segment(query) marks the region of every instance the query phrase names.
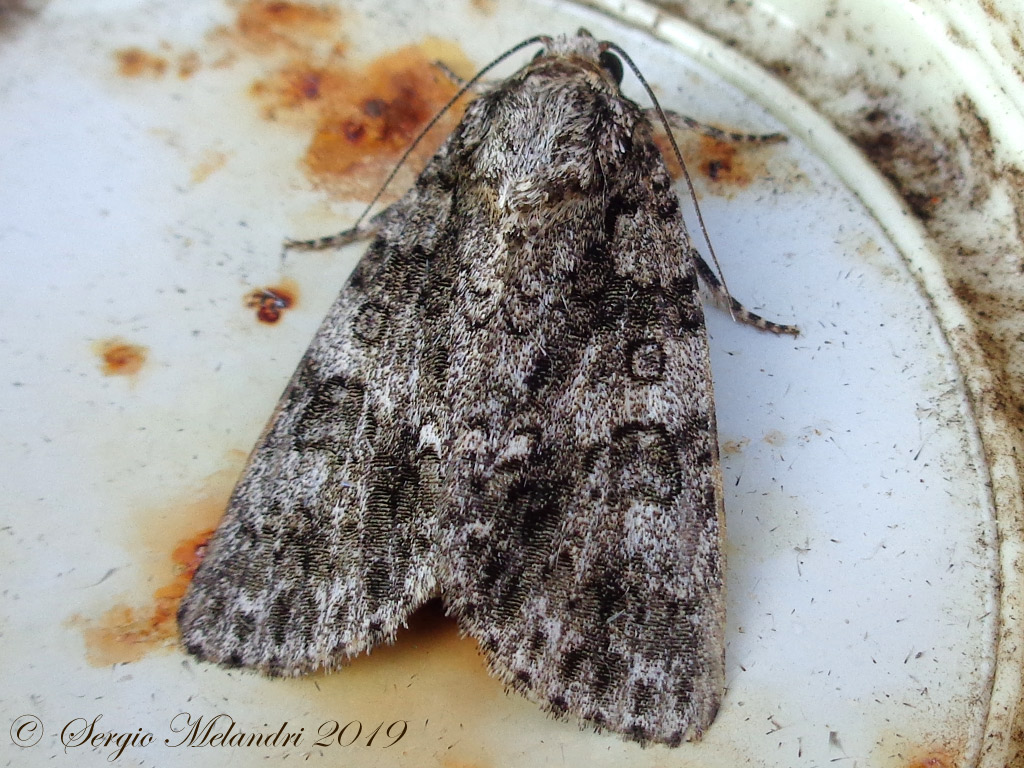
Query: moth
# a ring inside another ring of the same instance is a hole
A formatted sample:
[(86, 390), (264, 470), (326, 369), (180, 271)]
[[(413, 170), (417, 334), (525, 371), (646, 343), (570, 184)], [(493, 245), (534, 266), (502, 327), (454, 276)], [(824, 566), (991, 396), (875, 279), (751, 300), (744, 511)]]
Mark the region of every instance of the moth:
[(648, 113), (620, 93), (624, 51), (581, 30), (574, 35), (531, 38), (542, 47), (532, 61), (506, 80), (485, 88), (405, 196), (359, 227), (303, 246), (333, 248), (367, 235), (374, 238), (310, 345), (252, 455), (177, 615), (184, 644), (199, 659), (285, 676), (332, 668), (393, 638), (413, 610), (438, 595), (464, 632), (478, 641), (492, 673), (557, 716), (570, 716), (639, 741), (670, 744), (700, 738), (715, 717), (722, 696), (724, 664), (723, 499), (708, 347), (698, 281), (739, 320), (773, 332), (796, 332), (753, 315), (731, 298), (690, 242), (669, 171), (654, 141)]

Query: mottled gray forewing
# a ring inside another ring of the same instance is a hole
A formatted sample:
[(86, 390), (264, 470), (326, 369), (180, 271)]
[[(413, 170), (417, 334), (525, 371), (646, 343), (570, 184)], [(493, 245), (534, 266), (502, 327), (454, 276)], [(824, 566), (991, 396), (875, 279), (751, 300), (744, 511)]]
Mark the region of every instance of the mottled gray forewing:
[[(423, 201), (418, 187), (386, 213), (381, 231), (334, 304), (288, 386), (241, 479), (179, 611), (180, 630), (187, 649), (204, 660), (259, 668), (273, 674), (293, 674), (338, 664), (384, 640), (391, 640), (406, 616), (435, 591), (437, 566), (438, 460), (435, 446), (420, 444), (422, 420), (441, 418), (435, 405), (439, 386), (434, 366), (430, 293), (438, 288), (427, 274), (432, 238), (447, 218), (448, 197), (436, 191)], [(413, 239), (407, 234), (411, 208), (422, 225)]]
[[(501, 276), (500, 291), (458, 291), (447, 381), (454, 440), (444, 479), (454, 496), (458, 523), (450, 568), (440, 573), (443, 596), (468, 633), (478, 638), (495, 673), (557, 714), (570, 714), (643, 741), (674, 743), (700, 736), (716, 715), (723, 684), (722, 501), (707, 340), (695, 273), (672, 182), (646, 125), (632, 104), (593, 93), (586, 84), (561, 82), (557, 93), (536, 93), (548, 112), (568, 116), (552, 132), (555, 156), (523, 160), (546, 149), (524, 107), (503, 125), (493, 110), (490, 137), (509, 159), (499, 176), (519, 198), (502, 210), (501, 246), (490, 267), (478, 264), (473, 279), (486, 284), (488, 268)], [(513, 97), (526, 105), (534, 95), (519, 88)], [(601, 119), (615, 109), (621, 117), (615, 122)], [(579, 136), (575, 155), (565, 146)]]

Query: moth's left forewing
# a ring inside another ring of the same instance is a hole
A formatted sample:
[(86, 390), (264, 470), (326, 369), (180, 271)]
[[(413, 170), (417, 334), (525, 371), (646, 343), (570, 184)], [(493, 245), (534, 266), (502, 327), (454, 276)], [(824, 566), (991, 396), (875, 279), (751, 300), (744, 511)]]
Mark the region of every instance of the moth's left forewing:
[[(723, 684), (722, 505), (708, 347), (694, 269), (672, 182), (638, 107), (616, 95), (594, 90), (585, 73), (573, 79), (525, 81), (507, 98), (514, 107), (494, 108), (488, 142), (529, 146), (533, 156), (507, 158), (499, 180), (510, 193), (504, 197), (483, 185), (460, 190), (501, 227), (491, 232), (487, 260), (471, 263), (472, 243), (462, 243), (467, 274), (489, 289), (456, 294), (448, 386), (454, 436), (446, 476), (456, 512), (446, 569), (439, 577), (444, 598), (467, 632), (479, 640), (495, 673), (557, 714), (569, 714), (642, 741), (674, 743), (701, 736), (717, 712)], [(559, 104), (559, 112), (534, 126), (541, 104)], [(549, 144), (536, 138), (544, 130), (552, 137)]]

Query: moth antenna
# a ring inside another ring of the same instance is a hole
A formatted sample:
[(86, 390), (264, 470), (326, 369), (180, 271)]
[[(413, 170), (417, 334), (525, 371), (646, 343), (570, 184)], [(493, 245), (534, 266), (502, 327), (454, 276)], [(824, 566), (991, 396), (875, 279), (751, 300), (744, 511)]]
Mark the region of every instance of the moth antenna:
[[(719, 262), (703, 218), (691, 178), (672, 131), (667, 117), (652, 89), (637, 66), (626, 52), (615, 43), (606, 41), (601, 44), (603, 48), (612, 50), (625, 61), (642, 86), (652, 102), (664, 127), (676, 159), (681, 168), (688, 192), (694, 207), (701, 232), (726, 295), (731, 297), (725, 278), (724, 273)], [(731, 306), (729, 312), (732, 319), (737, 320)]]
[(471, 78), (463, 83), (459, 89), (431, 119), (406, 149), (396, 163), (370, 202), (357, 219), (350, 229), (357, 229), (369, 212), (373, 208), (412, 152), (425, 136), (436, 124), (445, 113), (474, 85), (490, 70), (510, 56), (528, 46), (537, 43), (546, 43), (550, 38), (546, 35), (536, 35), (513, 46), (488, 63)]

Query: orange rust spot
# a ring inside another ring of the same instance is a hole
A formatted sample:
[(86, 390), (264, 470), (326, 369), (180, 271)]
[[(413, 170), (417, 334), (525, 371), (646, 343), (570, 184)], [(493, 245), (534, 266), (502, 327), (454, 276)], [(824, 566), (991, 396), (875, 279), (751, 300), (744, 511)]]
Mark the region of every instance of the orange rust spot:
[[(666, 134), (660, 133), (655, 133), (653, 137), (655, 143), (662, 155), (671, 176), (675, 180), (682, 178), (683, 174), (675, 155), (671, 142)], [(680, 141), (680, 151), (683, 152), (685, 158), (684, 144)]]
[(946, 750), (937, 750), (914, 758), (906, 764), (906, 768), (954, 768), (958, 763), (957, 757), (952, 753)]
[(354, 94), (350, 104), (337, 105), (342, 108), (325, 114), (317, 128), (304, 160), (307, 169), (316, 177), (329, 177), (348, 174), (370, 154), (398, 156), (415, 138), (421, 128), (452, 93), (454, 89), (436, 88), (432, 78), (422, 68), (415, 66), (388, 71), (382, 67), (376, 67), (377, 72), (368, 73), (371, 81), (362, 93)]
[(497, 6), (497, 0), (470, 0), (470, 4), (473, 9), (482, 14), (488, 16), (493, 15)]
[[(193, 50), (171, 54), (180, 78), (188, 78), (201, 66), (216, 68), (230, 66), (245, 56), (259, 59), (267, 74), (252, 82), (249, 91), (263, 118), (298, 130), (311, 137), (300, 163), (310, 181), (338, 198), (370, 200), (384, 178), (421, 131), (458, 88), (433, 65), (439, 60), (464, 77), (476, 72), (458, 45), (436, 38), (427, 38), (362, 65), (351, 65), (346, 58), (338, 9), (282, 0), (234, 0), (237, 16), (233, 25), (212, 30), (207, 36), (212, 52), (201, 60)], [(386, 203), (398, 196), (457, 123), (462, 108), (454, 108), (439, 120), (435, 130), (416, 146), (381, 200)], [(121, 53), (135, 71), (144, 68), (144, 60), (159, 60), (160, 73), (168, 62), (136, 48)], [(193, 172), (194, 181), (202, 181), (216, 166), (204, 163)]]
[[(232, 466), (211, 475), (200, 490), (187, 494), (188, 500), (154, 512), (141, 531), (142, 540), (131, 542), (132, 551), (139, 552), (142, 568), (151, 570), (145, 581), (160, 584), (152, 593), (151, 601), (141, 607), (119, 602), (94, 619), (75, 614), (66, 623), (80, 629), (85, 645), (86, 659), (93, 667), (136, 661), (154, 651), (172, 647), (177, 636), (176, 615), (179, 604), (203, 556), (206, 544), (223, 512), (238, 474), (238, 467), (244, 460), (244, 453), (233, 451), (230, 457)], [(175, 542), (168, 556), (167, 551), (167, 541)], [(192, 532), (182, 532), (183, 525), (192, 528)], [(138, 534), (140, 529), (132, 528), (133, 534)]]
[(117, 604), (106, 611), (96, 620), (89, 620), (77, 614), (68, 623), (81, 629), (86, 648), (86, 657), (89, 664), (96, 667), (136, 661), (177, 636), (176, 618), (177, 608), (201, 559), (206, 543), (214, 531), (211, 529), (179, 542), (172, 553), (171, 559), (175, 567), (175, 574), (171, 580), (153, 592), (153, 605), (148, 609), (137, 609), (124, 604)]
[[(323, 673), (316, 676), (317, 697), (329, 711), (344, 711), (360, 707), (375, 707), (375, 711), (389, 711), (397, 707), (430, 720), (440, 705), (450, 715), (449, 719), (477, 733), (478, 720), (490, 722), (485, 713), (490, 712), (506, 695), (501, 681), (490, 675), (477, 643), (470, 638), (462, 636), (454, 619), (445, 616), (440, 600), (429, 602), (410, 616), (407, 629), (399, 629), (394, 644), (382, 644), (350, 661), (342, 673)], [(395, 680), (404, 681), (396, 686)]]
[[(708, 180), (705, 189), (714, 194), (726, 194), (730, 191), (748, 186), (759, 176), (768, 174), (765, 161), (757, 153), (764, 151), (765, 144), (746, 144), (721, 140), (706, 136), (681, 133), (677, 137), (680, 149), (692, 176), (701, 176)], [(654, 140), (662, 154), (671, 175), (676, 180), (683, 176), (667, 135), (656, 133)]]
[(466, 762), (456, 758), (451, 758), (445, 757), (441, 764), (442, 768), (484, 768), (482, 764), (478, 762)]
[(256, 310), (256, 317), (260, 322), (272, 324), (277, 322), (284, 311), (293, 307), (298, 299), (298, 285), (292, 280), (285, 278), (278, 285), (254, 289), (245, 295), (245, 307)]
[(209, 151), (204, 154), (202, 159), (197, 165), (193, 167), (191, 174), (191, 179), (194, 185), (206, 180), (212, 174), (224, 166), (228, 159), (228, 154), (218, 151)]
[(168, 65), (167, 61), (164, 57), (150, 53), (138, 47), (130, 47), (115, 51), (114, 55), (117, 60), (119, 74), (125, 77), (135, 78), (144, 76), (159, 77), (163, 75)]
[(752, 180), (737, 156), (737, 148), (735, 144), (707, 137), (701, 137), (700, 172), (712, 182), (744, 186), (748, 185)]
[(215, 530), (211, 528), (181, 542), (172, 553), (172, 562), (179, 564), (182, 568), (182, 572), (186, 584), (190, 582), (195, 573), (205, 556), (207, 545)]
[(188, 51), (178, 55), (177, 66), (177, 74), (180, 79), (187, 79), (191, 77), (200, 66), (201, 63), (199, 55), (194, 51)]
[(732, 455), (742, 453), (749, 443), (751, 441), (747, 438), (742, 438), (738, 440), (728, 440), (721, 442), (720, 449), (722, 455)]
[[(421, 130), (458, 89), (432, 65), (439, 58), (457, 69), (471, 70), (458, 48), (437, 40), (427, 40), (418, 45), (405, 47), (370, 62), (364, 69), (350, 68), (337, 63), (292, 62), (269, 77), (254, 83), (249, 92), (261, 105), (264, 116), (269, 120), (294, 122), (304, 130), (312, 129), (312, 138), (301, 163), (310, 179), (319, 186), (343, 197), (369, 197), (376, 191), (383, 176), (413, 142)], [(432, 134), (415, 148), (404, 169), (410, 177), (433, 154), (442, 137), (451, 131), (457, 122), (460, 110), (450, 110), (439, 122)], [(408, 184), (408, 178), (398, 178), (392, 185), (395, 195)]]
[(304, 3), (260, 0), (252, 0), (241, 5), (236, 20), (235, 31), (248, 47), (262, 51), (283, 47), (288, 48), (301, 47), (308, 38), (331, 38), (338, 34), (337, 24), (339, 15), (337, 10)]
[[(462, 695), (488, 698), (502, 696), (503, 685), (489, 674), (479, 644), (472, 638), (463, 636), (455, 619), (446, 615), (442, 600), (434, 598), (428, 601), (409, 616), (406, 627), (399, 629), (393, 643), (384, 643), (350, 660), (346, 668), (346, 677), (341, 680), (327, 672), (319, 681), (320, 687), (337, 686), (350, 695), (354, 684), (357, 688), (363, 678), (375, 688), (379, 688), (379, 674), (393, 675), (396, 668), (409, 663), (422, 670), (425, 664), (444, 670), (443, 674), (458, 679)], [(436, 693), (430, 690), (426, 707), (431, 704)]]
[(250, 95), (262, 103), (263, 116), (269, 120), (279, 120), (282, 116), (281, 111), (292, 111), (302, 109), (307, 103), (316, 102), (322, 98), (333, 100), (337, 99), (353, 85), (347, 71), (336, 66), (328, 65), (319, 66), (303, 62), (293, 62), (264, 80), (257, 80), (250, 87)]
[(132, 344), (118, 338), (113, 338), (98, 342), (93, 345), (94, 351), (100, 356), (102, 361), (101, 370), (104, 375), (111, 376), (116, 375), (131, 376), (137, 374), (141, 369), (147, 358), (148, 348), (144, 346)]

